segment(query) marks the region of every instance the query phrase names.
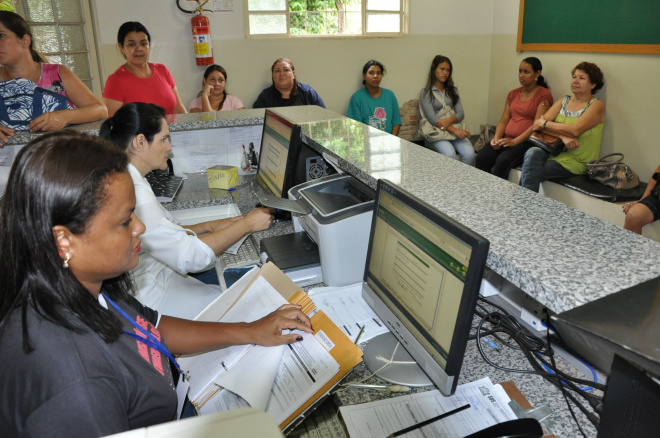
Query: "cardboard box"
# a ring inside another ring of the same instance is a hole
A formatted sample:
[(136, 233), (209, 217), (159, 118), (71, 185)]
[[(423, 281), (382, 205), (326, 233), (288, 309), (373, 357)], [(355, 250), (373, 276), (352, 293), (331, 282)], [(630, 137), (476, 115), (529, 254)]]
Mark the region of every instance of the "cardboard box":
[(222, 189), (226, 190), (237, 186), (239, 181), (238, 174), (238, 170), (236, 166), (217, 165), (207, 169), (208, 184), (211, 189)]

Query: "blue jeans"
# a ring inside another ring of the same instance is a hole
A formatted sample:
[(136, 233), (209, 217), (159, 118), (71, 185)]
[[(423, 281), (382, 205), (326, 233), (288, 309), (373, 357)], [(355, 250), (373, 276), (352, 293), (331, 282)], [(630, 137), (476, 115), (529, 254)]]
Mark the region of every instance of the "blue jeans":
[(461, 158), (462, 162), (473, 167), (476, 156), (472, 143), (466, 137), (465, 139), (447, 140), (443, 140), (432, 142), (424, 141), (425, 147), (442, 154), (448, 157), (456, 159), (458, 154)]
[(203, 283), (213, 285), (219, 285), (219, 280), (215, 266), (209, 270), (196, 273), (189, 273), (188, 275), (195, 278)]
[(521, 186), (538, 193), (540, 186), (540, 182), (556, 178), (563, 178), (575, 175), (566, 169), (557, 162), (553, 160), (548, 160), (550, 155), (542, 149), (537, 147), (531, 147), (525, 154), (522, 169), (522, 173), (520, 181)]

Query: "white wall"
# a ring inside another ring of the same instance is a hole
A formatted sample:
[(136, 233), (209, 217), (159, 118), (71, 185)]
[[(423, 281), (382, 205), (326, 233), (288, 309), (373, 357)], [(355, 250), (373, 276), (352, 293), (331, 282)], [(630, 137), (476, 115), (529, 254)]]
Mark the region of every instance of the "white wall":
[[(323, 98), (328, 108), (345, 114), (350, 95), (361, 86), (361, 68), (368, 59), (376, 58), (389, 70), (382, 85), (393, 90), (401, 103), (416, 97), (425, 83), (432, 57), (440, 53), (450, 57), (454, 65), (454, 79), (462, 96), (468, 128), (476, 132), (481, 123), (496, 123), (499, 119), (507, 92), (518, 85), (517, 68), (523, 57), (538, 56), (544, 64), (544, 74), (556, 99), (569, 91), (570, 69), (583, 59), (596, 63), (604, 70), (606, 85), (597, 95), (607, 103), (605, 137), (601, 153), (625, 152), (627, 161), (645, 181), (660, 162), (656, 128), (660, 123), (656, 109), (660, 100), (660, 58), (656, 55), (637, 55), (547, 52), (515, 52), (520, 0), (410, 0), (410, 35), (394, 38), (352, 38), (338, 39), (290, 38), (246, 39), (245, 34), (244, 0), (234, 0), (234, 11), (207, 14), (211, 21), (215, 62), (224, 66), (228, 72), (228, 90), (242, 99), (249, 109), (261, 90), (270, 84), (270, 66), (277, 57), (289, 57), (295, 63), (298, 79), (313, 86)], [(173, 1), (153, 0), (95, 0), (102, 51), (102, 77), (111, 73), (124, 61), (116, 47), (116, 31), (123, 21), (137, 20), (146, 25), (153, 38), (151, 61), (165, 63), (173, 74), (185, 105), (196, 95), (200, 88), (204, 67), (197, 67), (194, 62), (189, 21), (191, 16), (180, 12)]]
[[(234, 0), (234, 11), (205, 14), (210, 18), (215, 62), (222, 65), (228, 72), (228, 91), (241, 98), (249, 109), (260, 91), (271, 83), (270, 68), (274, 60), (280, 57), (289, 57), (294, 62), (299, 81), (310, 84), (318, 91), (329, 109), (345, 114), (351, 94), (362, 86), (361, 70), (366, 61), (373, 58), (383, 62), (388, 72), (381, 85), (394, 91), (400, 103), (418, 97), (419, 91), (425, 84), (432, 57), (440, 53), (450, 57), (454, 65), (454, 77), (463, 97), (468, 127), (476, 131), (486, 118), (487, 107), (482, 103), (488, 89), (492, 13), (490, 0), (461, 0), (463, 7), (457, 11), (441, 27), (435, 13), (427, 15), (426, 10), (438, 11), (439, 16), (454, 7), (455, 2), (446, 0), (414, 0), (410, 8), (410, 35), (396, 38), (344, 38), (340, 39), (290, 38), (247, 39), (244, 35), (243, 1)], [(204, 67), (197, 67), (194, 63), (189, 21), (191, 16), (181, 13), (172, 0), (165, 5), (162, 0), (116, 0), (111, 2), (96, 0), (97, 16), (113, 19), (99, 19), (104, 77), (113, 72), (124, 60), (116, 47), (116, 33), (121, 22), (133, 20), (141, 21), (150, 31), (153, 43), (151, 61), (165, 63), (173, 74), (185, 105), (199, 92)]]
[[(598, 53), (552, 52), (515, 52), (519, 0), (494, 0), (494, 21), (495, 25), (492, 43), (489, 96), (487, 118), (495, 124), (501, 115), (507, 91), (518, 85), (517, 70), (520, 61), (528, 56), (536, 56), (543, 62), (543, 72), (555, 99), (570, 93), (571, 69), (581, 61), (595, 62), (604, 72), (605, 86), (595, 95), (606, 102), (606, 118), (601, 156), (614, 152), (624, 152), (626, 162), (639, 174), (642, 180), (647, 181), (660, 162), (660, 140), (657, 134), (660, 124), (660, 55), (642, 55)], [(508, 24), (499, 26), (506, 20), (502, 17), (509, 17)]]

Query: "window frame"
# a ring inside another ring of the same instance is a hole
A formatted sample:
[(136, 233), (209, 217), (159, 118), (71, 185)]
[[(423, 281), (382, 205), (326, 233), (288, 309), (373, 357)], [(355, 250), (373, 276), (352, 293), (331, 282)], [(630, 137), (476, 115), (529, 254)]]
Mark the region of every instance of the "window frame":
[[(290, 21), (289, 0), (285, 0), (286, 4), (286, 10), (268, 10), (250, 11), (248, 6), (249, 0), (244, 0), (244, 14), (245, 36), (248, 39), (290, 38), (325, 38), (329, 39), (346, 38), (376, 38), (389, 37), (393, 38), (409, 34), (409, 0), (398, 0), (400, 4), (400, 11), (380, 10), (372, 9), (367, 11), (367, 4), (368, 0), (362, 0), (362, 34), (291, 34), (290, 29)], [(286, 33), (256, 34), (250, 34), (250, 17), (258, 15), (284, 15), (286, 22)], [(380, 13), (398, 15), (399, 19), (399, 32), (366, 32), (367, 14), (378, 14)]]
[[(102, 88), (98, 53), (100, 53), (97, 43), (95, 22), (93, 18), (94, 14), (92, 0), (45, 0), (48, 1), (61, 3), (68, 2), (79, 2), (82, 13), (82, 23), (75, 22), (74, 24), (82, 24), (83, 29), (85, 34), (87, 50), (85, 51), (66, 52), (62, 50), (62, 46), (60, 41), (57, 42), (60, 49), (58, 54), (64, 62), (64, 55), (69, 53), (76, 54), (87, 53), (91, 77), (87, 78), (79, 77), (83, 82), (88, 81), (92, 86), (91, 90), (96, 96), (100, 97)], [(16, 0), (15, 5), (16, 12), (27, 20), (25, 12), (25, 2), (28, 0)], [(47, 25), (51, 25), (57, 28), (59, 25), (73, 24), (67, 22), (32, 22), (28, 21), (29, 26), (33, 24)], [(42, 53), (37, 45), (37, 50)], [(43, 53), (48, 58), (49, 54)], [(71, 69), (71, 67), (63, 63), (66, 66)]]

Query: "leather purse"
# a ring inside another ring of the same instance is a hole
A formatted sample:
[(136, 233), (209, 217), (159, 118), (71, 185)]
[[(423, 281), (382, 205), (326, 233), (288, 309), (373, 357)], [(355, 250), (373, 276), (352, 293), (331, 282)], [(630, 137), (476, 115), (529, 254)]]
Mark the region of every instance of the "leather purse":
[(475, 152), (479, 152), (486, 144), (490, 144), (491, 140), (494, 138), (496, 131), (496, 125), (485, 124), (487, 125), (481, 125), (480, 134), (474, 145)]
[(540, 147), (551, 155), (556, 156), (563, 152), (565, 148), (563, 141), (558, 137), (548, 134), (537, 131), (534, 131), (528, 140), (531, 143), (535, 146)]
[[(587, 173), (590, 178), (617, 190), (622, 189), (630, 189), (639, 186), (639, 176), (630, 167), (623, 162), (624, 155), (621, 153), (613, 153), (587, 163)], [(610, 161), (605, 159), (617, 156), (620, 158)]]

